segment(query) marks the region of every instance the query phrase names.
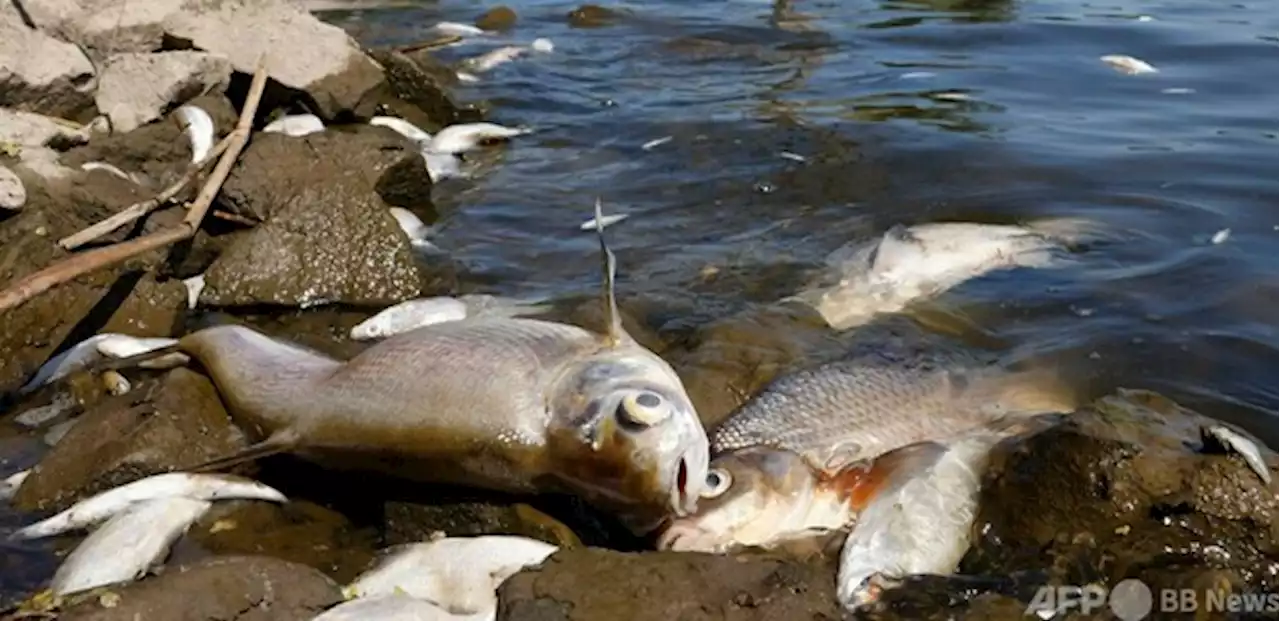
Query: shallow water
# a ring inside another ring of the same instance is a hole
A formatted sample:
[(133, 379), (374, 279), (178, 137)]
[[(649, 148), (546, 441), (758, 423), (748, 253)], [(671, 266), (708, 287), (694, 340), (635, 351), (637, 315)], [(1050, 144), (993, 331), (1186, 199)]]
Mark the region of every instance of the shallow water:
[[(501, 66), (459, 95), (494, 103), (493, 120), (540, 130), (506, 148), (501, 162), (474, 181), (437, 191), (446, 212), (437, 242), (486, 278), (492, 292), (506, 294), (586, 293), (595, 282), (593, 236), (577, 231), (596, 195), (630, 219), (612, 228), (623, 289), (649, 297), (686, 296), (705, 267), (731, 268), (751, 283), (707, 293), (729, 304), (791, 293), (796, 283), (762, 275), (774, 263), (813, 263), (851, 238), (878, 233), (891, 224), (960, 219), (1011, 221), (1052, 216), (1086, 216), (1116, 229), (1118, 238), (1089, 247), (1070, 270), (1007, 272), (972, 281), (938, 300), (941, 311), (971, 322), (1017, 351), (1085, 367), (1092, 390), (1109, 391), (1118, 386), (1152, 388), (1207, 413), (1242, 424), (1274, 445), (1277, 437), (1277, 236), (1276, 133), (1277, 14), (1270, 3), (921, 1), (880, 2), (656, 2), (609, 5), (626, 13), (604, 28), (573, 28), (566, 18), (574, 2), (512, 2), (521, 19), (503, 42), (551, 38), (557, 50)], [(370, 44), (405, 43), (431, 37), (425, 29), (439, 20), (470, 22), (484, 7), (462, 1), (322, 14)], [(1098, 60), (1105, 54), (1130, 54), (1157, 66), (1159, 74), (1124, 75)], [(441, 55), (457, 59), (492, 48), (497, 42), (453, 47)], [(641, 145), (669, 135), (672, 140), (645, 151)], [(1230, 228), (1226, 242), (1211, 244), (1215, 232)]]
[[(769, 301), (794, 291), (802, 270), (851, 239), (875, 235), (892, 225), (957, 219), (1006, 222), (1056, 216), (1087, 216), (1115, 229), (1116, 238), (1084, 248), (1074, 266), (1059, 270), (1002, 272), (969, 282), (929, 305), (1017, 352), (1083, 368), (1091, 391), (1108, 392), (1119, 386), (1154, 389), (1208, 414), (1238, 423), (1275, 446), (1277, 435), (1277, 239), (1276, 130), (1277, 13), (1261, 0), (1234, 4), (1125, 1), (1114, 3), (895, 0), (883, 2), (656, 2), (610, 5), (627, 13), (602, 28), (573, 28), (566, 18), (574, 2), (513, 2), (520, 23), (506, 36), (441, 52), (452, 61), (503, 44), (550, 37), (557, 49), (507, 64), (458, 89), (459, 98), (491, 101), (495, 123), (535, 126), (537, 134), (513, 142), (474, 180), (449, 182), (436, 190), (443, 213), (435, 243), (469, 266), (487, 293), (543, 296), (591, 293), (597, 285), (595, 238), (578, 229), (598, 194), (607, 212), (631, 215), (610, 229), (623, 291), (649, 298), (695, 298), (709, 309)], [(372, 46), (432, 39), (427, 27), (441, 20), (471, 22), (484, 8), (469, 2), (415, 4), (406, 0), (393, 7), (322, 13)], [(33, 588), (54, 560), (43, 553), (38, 571), (30, 547), (0, 565), (0, 590), (10, 594)], [(1124, 76), (1098, 60), (1104, 54), (1130, 54), (1154, 64), (1159, 74)], [(37, 459), (38, 438), (0, 438), (10, 466), (27, 467)], [(728, 286), (699, 286), (709, 266), (734, 274)], [(15, 526), (21, 518), (0, 510), (0, 529)], [(1210, 243), (1215, 232), (1230, 228), (1226, 242)]]

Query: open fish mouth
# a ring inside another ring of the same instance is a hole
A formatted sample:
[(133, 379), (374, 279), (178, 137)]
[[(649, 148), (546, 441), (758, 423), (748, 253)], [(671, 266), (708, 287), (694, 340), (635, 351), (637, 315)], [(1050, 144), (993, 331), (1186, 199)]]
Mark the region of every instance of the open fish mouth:
[(671, 494), (671, 508), (677, 515), (682, 516), (689, 514), (692, 510), (691, 505), (696, 502), (696, 498), (691, 496), (689, 489), (689, 467), (686, 457), (681, 457), (677, 463)]

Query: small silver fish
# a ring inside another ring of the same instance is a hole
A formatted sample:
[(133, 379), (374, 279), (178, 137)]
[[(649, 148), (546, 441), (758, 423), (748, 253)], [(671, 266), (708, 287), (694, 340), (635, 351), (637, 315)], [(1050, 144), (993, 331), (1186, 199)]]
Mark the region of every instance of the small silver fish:
[(164, 497), (135, 503), (113, 517), (80, 543), (66, 558), (55, 573), (50, 587), (56, 595), (65, 595), (106, 585), (132, 581), (142, 576), (154, 565), (163, 561), (171, 546), (211, 505), (210, 501), (179, 497)]
[(911, 303), (937, 295), (964, 282), (994, 271), (1019, 267), (1048, 268), (1069, 265), (1062, 254), (1066, 246), (1100, 234), (1103, 227), (1085, 220), (1059, 217), (1021, 226), (953, 222), (891, 227), (880, 238), (848, 244), (828, 255), (826, 272), (799, 293), (786, 299), (799, 302), (816, 309), (835, 330), (846, 330), (867, 323), (877, 314), (899, 312)]
[(540, 302), (482, 294), (465, 294), (454, 297), (444, 296), (411, 300), (387, 308), (352, 328), (349, 336), (353, 340), (370, 340), (388, 337), (428, 325), (471, 318), (517, 317), (536, 314), (547, 311), (551, 306)]
[(403, 594), (389, 594), (351, 600), (340, 604), (312, 618), (312, 621), (492, 621), (496, 618), (496, 608), (476, 613), (455, 613), (430, 602)]
[(325, 131), (325, 126), (322, 120), (314, 114), (301, 114), (299, 115), (285, 115), (266, 125), (261, 131), (265, 133), (281, 133), (294, 138)]

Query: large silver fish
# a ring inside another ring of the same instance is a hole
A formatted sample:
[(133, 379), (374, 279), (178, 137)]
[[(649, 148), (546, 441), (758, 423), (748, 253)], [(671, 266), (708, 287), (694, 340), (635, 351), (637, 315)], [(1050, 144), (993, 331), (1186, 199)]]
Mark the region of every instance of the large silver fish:
[(614, 294), (614, 258), (598, 228), (603, 267), (602, 301), (608, 328), (599, 334), (572, 325), (522, 318), (465, 319), (426, 326), (395, 335), (343, 362), (240, 326), (218, 326), (182, 337), (176, 348), (199, 361), (210, 374), (235, 421), (265, 438), (246, 452), (206, 465), (213, 469), (273, 453), (287, 452), (340, 467), (378, 470), (402, 477), (527, 493), (555, 490), (573, 493), (598, 506), (621, 513), (636, 530), (647, 530), (668, 514), (685, 515), (695, 510), (708, 468), (708, 439), (679, 377), (663, 359), (634, 341), (622, 328)]

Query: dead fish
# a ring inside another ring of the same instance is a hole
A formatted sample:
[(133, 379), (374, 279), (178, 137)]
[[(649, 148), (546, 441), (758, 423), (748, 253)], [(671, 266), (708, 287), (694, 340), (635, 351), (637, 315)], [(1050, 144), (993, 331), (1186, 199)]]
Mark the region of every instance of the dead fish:
[(21, 470), (10, 475), (0, 482), (0, 500), (7, 500), (13, 496), (28, 476), (31, 470)]
[(153, 566), (163, 561), (173, 542), (183, 535), (194, 522), (210, 508), (210, 501), (181, 497), (163, 497), (134, 503), (112, 518), (82, 541), (66, 558), (55, 573), (50, 586), (54, 594), (61, 596), (106, 585), (133, 581), (143, 576)]
[(874, 495), (882, 491), (886, 483), (899, 469), (918, 469), (925, 466), (916, 453), (899, 449), (872, 461), (855, 463), (831, 472), (819, 470), (793, 451), (768, 447), (752, 447), (715, 457), (712, 462), (705, 491), (696, 514), (671, 520), (657, 540), (657, 549), (711, 553), (724, 553), (744, 547), (774, 548), (794, 542), (821, 538), (844, 530), (855, 521), (859, 512)]
[(532, 133), (533, 129), (521, 127), (509, 127), (487, 122), (477, 122), (451, 125), (444, 128), (431, 139), (425, 148), (430, 152), (437, 153), (457, 154), (472, 151), (485, 142), (508, 139)]
[(1066, 247), (1102, 233), (1102, 226), (1080, 219), (1050, 219), (1021, 226), (954, 222), (892, 227), (878, 239), (849, 244), (828, 255), (826, 272), (803, 291), (784, 300), (802, 303), (816, 309), (835, 330), (845, 330), (867, 323), (876, 315), (901, 311), (911, 303), (937, 295), (964, 282), (991, 272), (1019, 267), (1048, 268), (1069, 265), (1063, 254)]
[(96, 170), (100, 170), (127, 181), (140, 185), (144, 185), (139, 177), (125, 172), (121, 169), (109, 163), (100, 161), (82, 163), (80, 168), (86, 172)]
[(594, 230), (597, 226), (597, 222), (599, 227), (607, 227), (622, 221), (628, 218), (630, 214), (613, 214), (602, 217), (598, 222), (594, 217), (582, 223), (579, 227), (580, 230), (585, 231)]
[(549, 310), (550, 306), (539, 302), (482, 294), (465, 294), (457, 297), (444, 296), (411, 300), (387, 308), (352, 328), (349, 337), (353, 340), (363, 341), (384, 338), (424, 326), (469, 318), (516, 317), (537, 314)]
[[(1264, 483), (1269, 486), (1272, 479), (1271, 470), (1263, 456), (1263, 450), (1262, 445), (1243, 432), (1231, 428), (1223, 424), (1217, 424), (1205, 428), (1202, 434), (1208, 439), (1214, 440), (1229, 452), (1234, 452), (1239, 454)], [(1275, 453), (1271, 452), (1273, 462)]]
[(201, 500), (238, 499), (251, 499), (282, 503), (286, 501), (285, 496), (276, 490), (258, 482), (232, 475), (199, 474), (172, 472), (144, 478), (106, 491), (78, 502), (63, 512), (12, 533), (10, 539), (33, 539), (57, 535), (69, 531), (88, 527), (120, 513), (136, 502), (177, 497)]
[(489, 33), (485, 30), (473, 25), (446, 21), (442, 21), (435, 24), (432, 29), (442, 34), (454, 35), (463, 37), (474, 36), (482, 36)]
[(464, 614), (454, 613), (430, 602), (403, 594), (391, 594), (346, 601), (312, 618), (312, 621), (364, 621), (368, 620), (387, 621), (492, 621), (496, 615), (496, 609), (473, 614)]
[(1133, 75), (1156, 73), (1159, 72), (1155, 67), (1146, 62), (1131, 56), (1123, 55), (1103, 55), (1100, 60), (1122, 73)]
[(0, 165), (0, 209), (15, 211), (20, 210), (25, 204), (27, 197), (25, 186), (19, 177), (7, 167)]
[(13, 421), (21, 426), (29, 428), (37, 428), (74, 411), (78, 406), (76, 399), (72, 394), (62, 393), (55, 396), (48, 405), (30, 409), (23, 412), (14, 417)]
[(820, 470), (834, 470), (855, 462), (870, 459), (909, 444), (947, 437), (1004, 417), (1069, 412), (1079, 405), (1073, 390), (1049, 369), (1036, 369), (1013, 372), (996, 365), (979, 365), (977, 360), (958, 353), (940, 353), (909, 348), (887, 349), (856, 354), (812, 368), (799, 370), (773, 381), (709, 433), (713, 455), (759, 445), (794, 451)]
[(475, 57), (467, 59), (461, 62), (458, 77), (466, 81), (477, 81), (478, 79), (474, 74), (488, 72), (500, 65), (514, 60), (530, 52), (549, 53), (554, 50), (554, 45), (551, 40), (544, 38), (535, 39), (529, 46), (514, 45), (500, 47)]
[[(409, 239), (411, 246), (419, 250), (439, 253), (443, 252), (428, 239), (433, 231), (423, 221), (410, 211), (400, 207), (390, 207), (389, 210), (399, 226)], [(439, 174), (432, 174), (433, 181)]]
[(183, 280), (182, 281), (187, 291), (188, 308), (192, 309), (196, 308), (201, 293), (206, 285), (205, 274), (200, 274)]
[(178, 108), (176, 114), (190, 142), (193, 165), (203, 162), (211, 152), (214, 146), (215, 128), (211, 117), (206, 111), (195, 105), (187, 104)]
[[(171, 346), (177, 342), (175, 339), (134, 337), (115, 333), (103, 333), (88, 338), (48, 360), (25, 385), (19, 389), (18, 394), (28, 394), (37, 390), (43, 386), (98, 363), (106, 357), (115, 358), (122, 358)], [(145, 362), (146, 368), (164, 369), (183, 364), (187, 361), (184, 355), (178, 357), (166, 355)]]
[(302, 114), (298, 115), (286, 115), (279, 118), (263, 127), (262, 132), (267, 133), (281, 133), (293, 137), (299, 137), (314, 133), (322, 132), (326, 129), (323, 121), (314, 114)]
[(425, 143), (431, 140), (431, 134), (427, 133), (411, 123), (397, 117), (387, 116), (374, 116), (369, 121), (370, 125), (386, 127), (400, 134), (410, 140), (421, 143)]
[(451, 612), (462, 614), (482, 613), (497, 608), (497, 588), (507, 579), (525, 568), (538, 565), (557, 550), (557, 546), (525, 537), (502, 535), (488, 535), (471, 537), (449, 537), (428, 542), (396, 546), (385, 551), (381, 559), (344, 589), (344, 595), (350, 598), (380, 597), (400, 593), (431, 602)]
[(634, 517), (633, 527), (642, 531), (670, 512), (683, 515), (694, 510), (706, 477), (708, 457), (707, 437), (678, 375), (665, 360), (640, 345), (622, 329), (614, 292), (615, 260), (598, 228), (603, 270), (601, 297), (607, 329), (600, 334), (567, 324), (524, 318), (467, 319), (425, 326), (383, 340), (344, 363), (242, 326), (214, 326), (183, 337), (174, 349), (195, 357), (212, 378), (230, 412), (242, 428), (261, 431), (266, 437), (248, 450), (207, 464), (200, 469), (217, 469), (272, 454), (287, 452), (341, 467), (388, 471), (401, 477), (527, 493), (557, 489), (573, 493), (598, 506)]

